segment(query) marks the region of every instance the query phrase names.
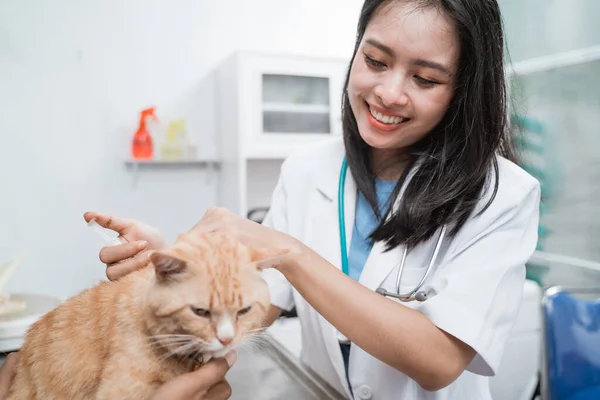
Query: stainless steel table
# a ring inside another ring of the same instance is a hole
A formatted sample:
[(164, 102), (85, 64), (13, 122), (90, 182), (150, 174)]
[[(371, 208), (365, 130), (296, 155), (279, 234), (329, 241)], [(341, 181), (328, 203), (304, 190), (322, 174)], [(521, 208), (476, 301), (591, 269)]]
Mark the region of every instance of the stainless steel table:
[(231, 399), (238, 400), (341, 400), (346, 398), (301, 364), (297, 358), (271, 336), (267, 334), (264, 340), (265, 344), (260, 346), (260, 350), (239, 350), (238, 355), (238, 360), (229, 373), (227, 379), (232, 387), (233, 393)]

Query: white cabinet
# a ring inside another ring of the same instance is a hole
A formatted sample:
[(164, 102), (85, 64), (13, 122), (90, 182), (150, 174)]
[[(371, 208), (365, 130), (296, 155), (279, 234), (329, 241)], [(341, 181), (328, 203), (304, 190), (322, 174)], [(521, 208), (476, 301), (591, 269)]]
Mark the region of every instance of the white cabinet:
[(281, 164), (289, 154), (305, 145), (341, 134), (341, 103), (343, 86), (348, 66), (348, 60), (262, 54), (239, 52), (227, 59), (216, 71), (217, 131), (219, 140), (221, 165), (220, 204), (245, 217), (248, 211), (256, 207), (265, 207), (269, 205), (271, 194), (276, 182)]

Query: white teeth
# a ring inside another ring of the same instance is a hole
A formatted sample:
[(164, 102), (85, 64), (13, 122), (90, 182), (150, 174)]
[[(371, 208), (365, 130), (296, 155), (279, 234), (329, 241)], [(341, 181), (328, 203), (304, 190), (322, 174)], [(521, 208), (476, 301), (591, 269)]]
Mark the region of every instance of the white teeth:
[(407, 118), (396, 117), (392, 116), (384, 115), (378, 112), (370, 106), (369, 105), (369, 110), (373, 117), (380, 122), (387, 124), (398, 124), (404, 121)]

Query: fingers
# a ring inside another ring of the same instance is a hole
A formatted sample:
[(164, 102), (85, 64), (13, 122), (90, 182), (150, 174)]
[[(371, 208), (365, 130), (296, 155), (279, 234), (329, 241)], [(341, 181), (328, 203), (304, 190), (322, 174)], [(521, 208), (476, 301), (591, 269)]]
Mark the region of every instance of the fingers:
[(193, 229), (203, 232), (208, 232), (216, 230), (224, 218), (226, 218), (228, 212), (226, 209), (218, 207), (209, 207), (205, 212), (199, 222), (195, 225)]
[(206, 400), (225, 400), (230, 398), (232, 394), (232, 389), (228, 382), (224, 380), (218, 383), (211, 388), (206, 394), (203, 399)]
[(4, 397), (8, 391), (16, 373), (16, 367), (18, 360), (18, 353), (13, 352), (7, 355), (5, 361), (0, 370), (0, 398)]
[(84, 217), (85, 221), (89, 223), (92, 219), (96, 219), (96, 222), (101, 226), (108, 229), (121, 233), (125, 230), (129, 228), (133, 225), (132, 221), (128, 219), (110, 215), (94, 212), (85, 212)]
[(225, 357), (221, 358), (214, 359), (210, 361), (206, 364), (194, 372), (197, 376), (210, 383), (210, 387), (211, 386), (223, 380), (226, 374), (230, 368), (235, 362), (237, 358), (237, 355), (235, 351), (230, 351)]
[(134, 256), (125, 260), (119, 262), (115, 264), (108, 265), (107, 269), (106, 274), (109, 280), (113, 281), (117, 280), (126, 275), (147, 265), (149, 261), (149, 255), (152, 253), (149, 251), (142, 251)]
[[(231, 389), (225, 381), (225, 376), (227, 372), (236, 359), (236, 354), (233, 350), (223, 358), (218, 359), (214, 359), (192, 372), (186, 373), (175, 378), (167, 382), (160, 387), (152, 398), (152, 400), (187, 400), (191, 399), (214, 400), (227, 399), (231, 393)], [(208, 396), (209, 392), (211, 396)]]
[(100, 250), (99, 257), (102, 262), (109, 265), (122, 261), (134, 256), (143, 250), (147, 248), (148, 243), (145, 241), (138, 241), (134, 242), (118, 245), (112, 246), (108, 246), (104, 247)]
[(235, 352), (233, 350), (223, 358), (213, 359), (195, 371), (190, 373), (185, 376), (189, 381), (185, 383), (188, 389), (189, 387), (190, 393), (200, 393), (208, 391), (214, 386), (225, 380), (225, 375), (236, 360), (237, 356)]

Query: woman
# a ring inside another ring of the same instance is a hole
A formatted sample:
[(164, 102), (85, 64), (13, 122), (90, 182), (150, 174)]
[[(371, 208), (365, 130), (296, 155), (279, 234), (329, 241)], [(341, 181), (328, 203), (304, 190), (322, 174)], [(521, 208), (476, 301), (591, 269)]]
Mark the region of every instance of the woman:
[[(525, 277), (525, 264), (536, 247), (540, 195), (539, 184), (515, 164), (507, 129), (501, 17), (496, 0), (449, 0), (389, 1), (365, 0), (359, 22), (356, 45), (346, 80), (343, 102), (344, 137), (316, 145), (290, 157), (284, 162), (269, 213), (261, 226), (222, 209), (210, 209), (193, 229), (230, 231), (250, 245), (277, 245), (290, 251), (264, 274), (271, 288), (272, 306), (269, 323), (276, 319), (282, 309), (296, 307), (302, 326), (304, 362), (346, 396), (361, 399), (491, 399), (488, 380), (498, 369), (505, 344), (517, 314)], [(101, 249), (101, 260), (109, 265), (107, 275), (114, 279), (145, 263), (145, 249), (163, 245), (160, 233), (137, 222), (88, 212), (84, 219), (97, 218), (100, 224), (116, 230), (129, 243)], [(423, 277), (442, 231), (444, 235), (437, 251), (437, 269), (418, 296), (422, 301), (403, 302), (377, 294), (378, 287), (396, 294), (396, 272), (407, 248), (399, 293), (410, 291)], [(343, 223), (338, 223), (339, 199), (344, 200)], [(346, 227), (347, 250), (339, 240), (341, 228)], [(341, 173), (345, 177), (344, 196), (338, 197)], [(348, 258), (347, 272), (342, 271), (342, 259)], [(349, 172), (340, 169), (345, 158)]]

